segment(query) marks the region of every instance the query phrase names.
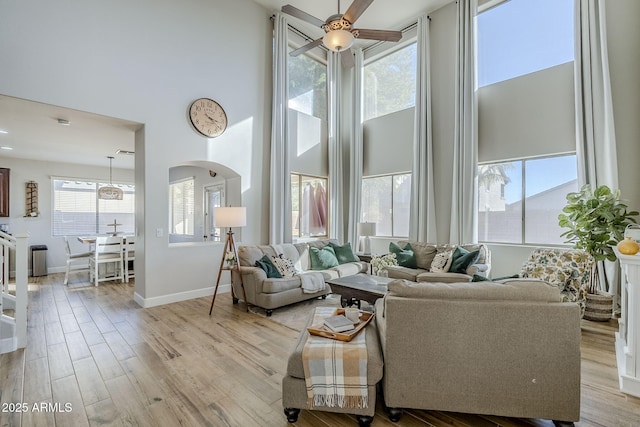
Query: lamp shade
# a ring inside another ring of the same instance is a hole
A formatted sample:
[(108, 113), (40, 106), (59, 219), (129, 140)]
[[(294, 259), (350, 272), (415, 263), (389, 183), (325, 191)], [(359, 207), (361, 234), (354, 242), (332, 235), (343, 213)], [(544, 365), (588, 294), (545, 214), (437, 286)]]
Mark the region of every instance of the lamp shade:
[(376, 234), (376, 223), (368, 222), (363, 222), (358, 224), (358, 235), (366, 237), (371, 236), (375, 236)]
[(246, 207), (214, 207), (214, 226), (219, 227), (241, 227), (246, 226)]
[(326, 33), (323, 38), (323, 42), (324, 46), (333, 51), (338, 52), (345, 50), (350, 48), (353, 43), (354, 39), (353, 34), (349, 31), (341, 29), (337, 30), (333, 30)]

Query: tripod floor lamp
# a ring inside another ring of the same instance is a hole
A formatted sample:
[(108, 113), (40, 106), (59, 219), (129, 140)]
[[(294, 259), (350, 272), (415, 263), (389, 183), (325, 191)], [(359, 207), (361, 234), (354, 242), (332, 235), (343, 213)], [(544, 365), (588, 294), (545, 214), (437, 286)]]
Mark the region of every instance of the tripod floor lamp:
[[(239, 278), (247, 311), (248, 313), (248, 304), (241, 274), (240, 274), (237, 248), (235, 242), (232, 227), (241, 227), (246, 226), (246, 207), (216, 207), (214, 210), (214, 226), (221, 228), (228, 228), (228, 230), (215, 288), (210, 309), (209, 315), (211, 315), (223, 270), (229, 270), (231, 275), (231, 291), (234, 302), (237, 301), (235, 295), (233, 287), (233, 272), (236, 271)], [(232, 265), (225, 265), (225, 259), (228, 252), (234, 253)]]

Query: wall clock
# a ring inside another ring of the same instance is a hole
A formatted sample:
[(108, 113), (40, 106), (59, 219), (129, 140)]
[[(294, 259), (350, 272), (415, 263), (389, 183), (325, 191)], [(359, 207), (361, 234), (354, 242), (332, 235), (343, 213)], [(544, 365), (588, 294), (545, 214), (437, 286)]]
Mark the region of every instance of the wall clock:
[(189, 109), (189, 114), (190, 120), (195, 130), (207, 137), (216, 137), (222, 134), (225, 130), (227, 126), (227, 117), (225, 111), (217, 102), (207, 98), (199, 98), (192, 103)]

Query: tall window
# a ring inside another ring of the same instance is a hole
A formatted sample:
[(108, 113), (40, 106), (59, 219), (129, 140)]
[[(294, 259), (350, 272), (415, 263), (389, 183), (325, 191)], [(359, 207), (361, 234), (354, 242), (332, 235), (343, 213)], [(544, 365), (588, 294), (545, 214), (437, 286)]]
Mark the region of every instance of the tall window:
[(135, 187), (131, 185), (114, 184), (124, 191), (123, 200), (99, 200), (96, 191), (107, 183), (77, 179), (52, 178), (53, 196), (52, 236), (105, 234), (114, 229), (107, 224), (115, 223), (123, 225), (118, 227), (118, 231), (127, 234), (133, 234), (135, 230)]
[(414, 43), (368, 64), (364, 68), (364, 116), (365, 120), (391, 113), (415, 106), (417, 51), (417, 47)]
[(574, 0), (510, 0), (479, 14), (477, 18), (477, 36), (478, 86), (480, 87), (509, 79), (574, 60), (573, 9)]
[(304, 54), (294, 57), (288, 55), (288, 83), (289, 97), (288, 106), (289, 108), (326, 121), (327, 117), (327, 77), (326, 66), (318, 61)]
[(376, 231), (378, 236), (408, 237), (409, 231), (409, 220), (411, 189), (411, 173), (362, 178), (362, 212), (361, 221), (366, 222), (373, 222), (377, 224)]
[(170, 234), (194, 236), (195, 210), (195, 178), (189, 178), (174, 182), (169, 184), (170, 202)]
[(566, 203), (566, 194), (578, 191), (576, 155), (559, 156), (518, 160), (508, 162), (479, 164), (479, 215), (478, 220), (479, 240), (487, 242), (523, 244), (563, 244), (565, 240), (559, 236), (563, 231), (558, 224), (558, 216)]
[(291, 173), (292, 213), (292, 237), (324, 237), (328, 235), (328, 200), (327, 189), (328, 179), (325, 177), (317, 177)]

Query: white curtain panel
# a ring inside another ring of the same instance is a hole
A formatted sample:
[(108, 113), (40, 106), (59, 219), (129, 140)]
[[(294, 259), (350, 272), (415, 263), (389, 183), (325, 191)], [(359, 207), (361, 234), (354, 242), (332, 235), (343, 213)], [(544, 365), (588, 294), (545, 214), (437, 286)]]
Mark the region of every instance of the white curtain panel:
[(288, 76), (287, 67), (288, 45), (288, 25), (285, 16), (277, 12), (274, 19), (273, 79), (272, 129), (271, 142), (270, 181), (270, 203), (269, 240), (270, 244), (278, 244), (292, 241), (291, 226), (291, 189), (290, 180), (288, 122)]
[(457, 8), (456, 68), (454, 150), (452, 188), (451, 224), (449, 243), (468, 243), (477, 241), (477, 103), (475, 95), (475, 22), (476, 0), (458, 0)]
[(337, 239), (341, 244), (344, 240), (344, 228), (343, 207), (342, 198), (344, 194), (343, 181), (342, 177), (343, 169), (339, 116), (340, 118), (340, 91), (341, 61), (340, 54), (335, 52), (329, 52), (327, 59), (328, 105), (328, 131), (329, 135), (328, 144), (329, 168), (329, 210), (330, 214), (329, 227), (329, 237)]
[(362, 49), (353, 49), (355, 54), (355, 64), (352, 71), (353, 75), (352, 97), (353, 101), (353, 124), (351, 132), (350, 165), (349, 200), (348, 239), (356, 251), (359, 247), (358, 223), (361, 217), (362, 179), (363, 171), (363, 119), (362, 106), (363, 84), (363, 64), (364, 62)]
[(412, 179), (411, 184), (411, 198), (409, 228), (409, 239), (424, 242), (437, 242), (437, 236), (435, 210), (435, 200), (433, 176), (433, 157), (431, 99), (431, 90), (429, 66), (430, 61), (429, 19), (426, 15), (418, 18), (417, 29), (417, 73), (414, 130)]
[(606, 40), (604, 2), (599, 0), (575, 0), (575, 55), (574, 68), (577, 151), (578, 165), (578, 177), (580, 185), (588, 183), (593, 186), (606, 185), (612, 188), (618, 188), (617, 155)]
[[(574, 70), (576, 117), (576, 149), (578, 164), (578, 180), (580, 185), (591, 184), (594, 188), (601, 185), (606, 185), (613, 189), (618, 189), (617, 154), (606, 40), (605, 17), (605, 2), (600, 0), (575, 0), (575, 49)], [(614, 309), (618, 306), (621, 284), (618, 263), (605, 261), (599, 270), (601, 290), (607, 291), (614, 295)]]

